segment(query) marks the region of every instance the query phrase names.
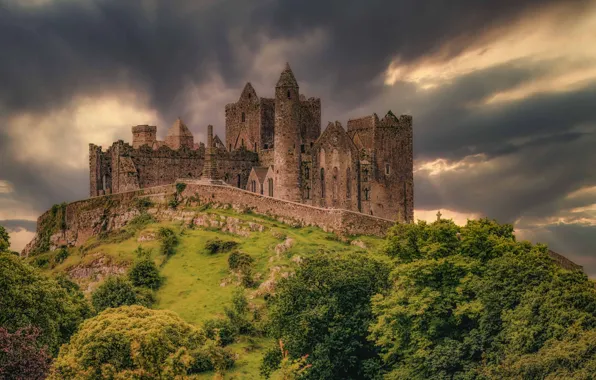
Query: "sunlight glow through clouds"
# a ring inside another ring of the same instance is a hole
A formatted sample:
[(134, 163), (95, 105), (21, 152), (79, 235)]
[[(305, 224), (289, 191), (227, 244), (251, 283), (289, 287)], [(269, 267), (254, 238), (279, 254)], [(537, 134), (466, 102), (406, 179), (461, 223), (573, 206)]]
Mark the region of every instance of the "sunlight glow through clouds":
[(14, 190), (14, 189), (11, 183), (5, 180), (0, 180), (0, 194), (8, 194), (13, 192)]
[(19, 161), (40, 164), (60, 165), (71, 168), (86, 168), (88, 164), (88, 150), (90, 141), (106, 148), (118, 139), (130, 140), (130, 126), (141, 124), (148, 124), (155, 125), (159, 119), (157, 113), (140, 105), (135, 95), (125, 95), (123, 96), (108, 96), (96, 99), (86, 98), (77, 98), (66, 108), (41, 115), (24, 114), (12, 117), (8, 121), (8, 130), (14, 141), (13, 146), (15, 156)]
[(549, 9), (522, 21), (508, 30), (497, 30), (489, 34), (482, 45), (471, 46), (467, 51), (449, 60), (443, 60), (440, 55), (428, 57), (421, 61), (403, 64), (396, 60), (391, 63), (385, 74), (385, 85), (392, 85), (399, 81), (413, 82), (421, 89), (434, 89), (456, 78), (476, 71), (519, 60), (525, 60), (536, 63), (542, 61), (557, 62), (550, 71), (544, 76), (496, 94), (486, 100), (484, 104), (520, 99), (536, 93), (567, 91), (575, 89), (596, 80), (596, 2), (583, 18), (561, 23), (558, 19), (559, 8)]

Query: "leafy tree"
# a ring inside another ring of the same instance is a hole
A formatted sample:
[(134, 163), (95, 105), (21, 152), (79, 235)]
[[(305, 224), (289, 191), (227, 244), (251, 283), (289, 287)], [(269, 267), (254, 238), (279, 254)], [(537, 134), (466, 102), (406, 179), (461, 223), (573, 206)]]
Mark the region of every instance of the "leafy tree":
[(179, 242), (178, 238), (173, 230), (165, 227), (161, 227), (158, 231), (158, 236), (161, 241), (160, 249), (160, 253), (167, 257), (171, 256), (175, 253), (175, 249)]
[(207, 341), (203, 332), (182, 320), (178, 315), (170, 311), (149, 309), (139, 306), (124, 306), (119, 308), (106, 310), (97, 316), (85, 321), (69, 343), (62, 348), (59, 355), (53, 364), (49, 379), (96, 379), (100, 378), (137, 379), (164, 379), (183, 378), (202, 369), (199, 360), (205, 361), (205, 351), (212, 368), (219, 358), (230, 358), (219, 348), (207, 349)]
[(138, 297), (137, 292), (131, 282), (123, 277), (115, 276), (109, 276), (92, 294), (92, 303), (96, 311), (100, 312), (108, 308), (115, 308), (121, 306), (127, 305), (142, 304), (146, 306), (142, 298)]
[(0, 225), (0, 252), (8, 252), (10, 247), (10, 238), (8, 233), (4, 227)]
[(159, 273), (159, 270), (153, 261), (147, 258), (136, 262), (129, 271), (128, 276), (130, 280), (134, 286), (143, 287), (155, 290), (159, 288), (162, 282), (162, 278)]
[(8, 253), (0, 253), (0, 326), (13, 333), (20, 328), (34, 326), (40, 329), (40, 334), (37, 338), (40, 345), (47, 346), (50, 354), (56, 354), (60, 345), (67, 342), (82, 321), (90, 316), (92, 312), (90, 306), (76, 284), (63, 287), (64, 281), (58, 281), (46, 278), (35, 269), (23, 262), (20, 258)]
[[(286, 348), (290, 359), (297, 360), (305, 355), (309, 355), (306, 364), (311, 366), (303, 378), (324, 379), (340, 378), (344, 379), (373, 378), (374, 374), (369, 373), (366, 369), (375, 367), (372, 362), (377, 361), (377, 350), (373, 343), (367, 340), (369, 323), (372, 319), (370, 300), (371, 296), (381, 291), (387, 286), (389, 267), (385, 264), (361, 254), (348, 254), (336, 255), (328, 254), (306, 259), (293, 276), (281, 280), (278, 285), (278, 293), (271, 298), (269, 315), (271, 336), (286, 342)], [(263, 362), (262, 372), (267, 373), (273, 369), (271, 361)]]
[(45, 378), (50, 365), (51, 358), (46, 346), (42, 346), (39, 342), (39, 338), (41, 333), (39, 329), (34, 327), (20, 328), (13, 333), (8, 332), (5, 328), (0, 327), (0, 378), (7, 380), (27, 379), (36, 380), (46, 379)]
[(577, 364), (566, 366), (563, 354), (558, 362), (555, 357), (562, 352), (550, 347), (564, 347), (573, 331), (592, 331), (596, 324), (596, 290), (584, 274), (560, 269), (548, 256), (546, 247), (515, 240), (512, 226), (483, 219), (468, 222), (465, 227), (458, 227), (450, 221), (441, 220), (431, 224), (423, 223), (394, 226), (388, 234), (384, 252), (397, 261), (391, 276), (392, 285), (389, 293), (373, 296), (373, 312), (376, 318), (370, 329), (370, 337), (381, 349), (381, 358), (389, 379), (467, 379), (510, 376), (514, 378), (545, 378), (541, 376), (525, 376), (531, 373), (530, 366), (539, 359), (534, 356), (539, 352), (548, 352), (550, 359), (538, 373), (545, 374), (568, 373), (569, 368), (584, 368)]

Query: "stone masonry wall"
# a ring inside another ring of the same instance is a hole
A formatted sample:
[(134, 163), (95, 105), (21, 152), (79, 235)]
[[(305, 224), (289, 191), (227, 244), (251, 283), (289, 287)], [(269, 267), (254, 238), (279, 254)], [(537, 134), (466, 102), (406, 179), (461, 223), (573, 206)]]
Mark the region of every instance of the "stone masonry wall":
[[(384, 236), (387, 230), (393, 225), (394, 221), (375, 217), (340, 209), (325, 209), (268, 197), (230, 186), (212, 185), (195, 183), (191, 180), (183, 180), (187, 185), (180, 198), (182, 202), (188, 201), (188, 206), (196, 206), (200, 204), (229, 205), (238, 210), (250, 210), (255, 213), (272, 217), (291, 225), (302, 226), (316, 226), (326, 231), (342, 235), (367, 235)], [(70, 203), (65, 206), (64, 229), (53, 231), (51, 250), (63, 245), (70, 246), (79, 246), (92, 236), (122, 228), (139, 213), (133, 202), (138, 198), (148, 197), (158, 206), (148, 210), (150, 214), (156, 215), (160, 213), (159, 208), (166, 208), (168, 202), (177, 190), (175, 184), (168, 185), (109, 195), (96, 197)], [(39, 229), (44, 225), (44, 220), (53, 216), (49, 210), (38, 218), (38, 230), (36, 236), (23, 251), (22, 255), (26, 256), (40, 244), (39, 237), (45, 233)]]

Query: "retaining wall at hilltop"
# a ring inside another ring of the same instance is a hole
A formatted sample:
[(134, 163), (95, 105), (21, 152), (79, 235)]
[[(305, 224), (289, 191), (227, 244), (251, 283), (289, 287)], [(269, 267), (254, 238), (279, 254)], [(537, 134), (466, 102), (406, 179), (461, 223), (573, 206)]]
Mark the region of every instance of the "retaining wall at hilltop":
[[(176, 212), (163, 213), (177, 192), (174, 184), (96, 197), (70, 203), (50, 209), (38, 218), (36, 237), (23, 249), (22, 256), (55, 249), (60, 246), (80, 246), (90, 237), (121, 228), (140, 213), (135, 201), (141, 198), (149, 197), (154, 204), (147, 212), (159, 218), (176, 218)], [(187, 207), (209, 204), (216, 206), (230, 206), (239, 211), (248, 211), (272, 217), (282, 222), (295, 226), (315, 226), (339, 235), (367, 235), (384, 236), (386, 232), (395, 222), (390, 220), (345, 210), (320, 208), (261, 195), (230, 186), (208, 184), (188, 181), (185, 188), (178, 196), (181, 212)]]

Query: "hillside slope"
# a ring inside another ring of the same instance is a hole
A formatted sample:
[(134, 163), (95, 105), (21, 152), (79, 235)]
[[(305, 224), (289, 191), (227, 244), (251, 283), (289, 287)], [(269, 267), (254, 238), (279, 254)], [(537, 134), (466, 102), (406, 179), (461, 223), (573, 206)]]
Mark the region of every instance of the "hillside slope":
[[(275, 283), (281, 276), (288, 276), (303, 258), (322, 252), (374, 252), (382, 242), (381, 238), (369, 236), (353, 236), (349, 238), (341, 238), (315, 227), (293, 227), (270, 218), (249, 213), (238, 213), (229, 208), (190, 209), (195, 217), (192, 225), (184, 221), (157, 221), (147, 214), (141, 214), (133, 219), (123, 228), (91, 238), (81, 246), (66, 249), (67, 254), (60, 249), (38, 255), (29, 259), (31, 263), (52, 275), (65, 274), (80, 285), (88, 295), (109, 275), (124, 275), (137, 257), (139, 249), (150, 252), (150, 257), (160, 269), (160, 273), (165, 279), (163, 286), (157, 291), (155, 308), (175, 311), (185, 320), (198, 326), (210, 319), (224, 316), (224, 308), (231, 304), (234, 290), (242, 287), (240, 274), (229, 269), (228, 259), (231, 252), (210, 253), (206, 245), (216, 240), (237, 242), (235, 250), (248, 254), (254, 261), (251, 267), (252, 285), (246, 288), (245, 293), (252, 307), (263, 305), (265, 297), (275, 289)], [(229, 372), (230, 378), (259, 378), (258, 369), (263, 350), (272, 343), (263, 338), (240, 337), (230, 348), (237, 354), (236, 364)], [(159, 229), (164, 227), (173, 230), (180, 241), (174, 248), (174, 254), (168, 257), (160, 253)], [(178, 211), (185, 212), (182, 206)], [(213, 375), (205, 374), (206, 379)]]

